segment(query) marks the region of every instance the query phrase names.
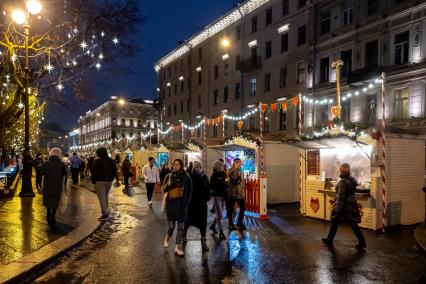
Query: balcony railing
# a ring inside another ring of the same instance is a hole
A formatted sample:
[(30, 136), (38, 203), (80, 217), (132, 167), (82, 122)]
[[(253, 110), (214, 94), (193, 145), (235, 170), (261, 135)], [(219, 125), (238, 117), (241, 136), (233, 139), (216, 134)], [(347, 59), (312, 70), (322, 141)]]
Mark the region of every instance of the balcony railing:
[(252, 57), (242, 60), (240, 63), (240, 71), (243, 73), (251, 72), (261, 68), (262, 66), (261, 59), (263, 58), (260, 56), (254, 56), (256, 57)]

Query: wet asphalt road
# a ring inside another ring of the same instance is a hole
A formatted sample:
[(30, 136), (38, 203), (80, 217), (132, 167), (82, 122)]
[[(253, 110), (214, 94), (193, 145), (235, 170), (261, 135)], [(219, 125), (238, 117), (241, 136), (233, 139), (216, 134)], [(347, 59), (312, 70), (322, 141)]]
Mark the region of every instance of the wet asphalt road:
[(166, 219), (160, 208), (159, 194), (153, 208), (149, 210), (143, 189), (136, 189), (136, 195), (131, 198), (123, 195), (120, 190), (114, 190), (112, 200), (113, 216), (109, 222), (104, 223), (98, 231), (78, 248), (59, 260), (56, 266), (50, 268), (48, 272), (37, 279), (36, 283), (416, 283), (426, 269), (425, 259), (416, 251), (412, 234), (412, 228), (407, 228), (384, 235), (379, 235), (370, 231), (364, 231), (369, 246), (367, 252), (358, 252), (353, 247), (355, 242), (349, 228), (339, 228), (334, 250), (327, 249), (319, 239), (327, 232), (328, 223), (298, 216), (295, 206), (275, 207), (270, 221), (262, 221), (246, 218), (248, 229), (244, 234), (232, 232), (228, 241), (219, 241), (209, 234), (208, 238), (209, 252), (202, 255), (198, 231), (190, 228), (185, 258), (174, 256), (172, 242), (169, 249), (164, 249), (162, 244), (166, 231)]

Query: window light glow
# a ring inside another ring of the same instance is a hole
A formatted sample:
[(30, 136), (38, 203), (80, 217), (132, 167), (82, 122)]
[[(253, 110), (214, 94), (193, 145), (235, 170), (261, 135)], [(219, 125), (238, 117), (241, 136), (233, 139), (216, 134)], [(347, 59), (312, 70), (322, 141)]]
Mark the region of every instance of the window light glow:
[(257, 40), (253, 40), (249, 42), (248, 45), (250, 48), (258, 46), (257, 45)]
[(281, 34), (287, 32), (289, 29), (289, 24), (285, 24), (285, 25), (280, 26), (277, 30), (279, 34)]

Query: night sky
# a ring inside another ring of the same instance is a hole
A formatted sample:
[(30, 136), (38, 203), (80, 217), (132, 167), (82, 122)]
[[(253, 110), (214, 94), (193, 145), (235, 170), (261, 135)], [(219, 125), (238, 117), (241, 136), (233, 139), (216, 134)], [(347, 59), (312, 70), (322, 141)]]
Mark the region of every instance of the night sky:
[[(77, 125), (77, 118), (87, 111), (101, 104), (112, 95), (120, 95), (131, 98), (135, 97), (149, 99), (154, 99), (156, 91), (156, 74), (153, 68), (155, 61), (159, 59), (177, 46), (178, 41), (184, 40), (203, 28), (218, 17), (231, 9), (236, 0), (181, 0), (177, 1), (171, 0), (166, 1), (152, 0), (139, 0), (141, 11), (145, 21), (140, 27), (139, 38), (141, 52), (137, 57), (130, 60), (133, 65), (134, 74), (117, 77), (110, 74), (96, 75), (96, 80), (99, 84), (90, 88), (90, 93), (82, 103), (77, 103), (70, 98), (71, 109), (65, 109), (52, 105), (47, 112), (47, 122), (57, 122), (63, 129), (70, 130)], [(72, 92), (65, 94), (72, 97)]]

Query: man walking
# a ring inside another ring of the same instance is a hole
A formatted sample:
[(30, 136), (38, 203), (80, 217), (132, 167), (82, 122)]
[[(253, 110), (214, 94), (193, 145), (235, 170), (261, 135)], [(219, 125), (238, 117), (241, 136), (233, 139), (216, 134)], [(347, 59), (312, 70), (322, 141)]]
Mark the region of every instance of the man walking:
[(238, 218), (238, 222), (237, 226), (239, 230), (246, 230), (246, 227), (243, 222), (244, 218), (245, 208), (244, 191), (242, 174), (241, 169), (241, 160), (237, 157), (234, 161), (233, 165), (230, 169), (228, 173), (230, 183), (228, 193), (229, 202), (227, 206), (227, 214), (229, 221), (229, 230), (231, 231), (235, 229), (233, 221), (233, 214), (235, 202), (237, 202), (240, 209)]
[(346, 163), (340, 166), (340, 177), (341, 179), (336, 186), (337, 195), (331, 212), (331, 227), (327, 238), (323, 238), (322, 240), (326, 245), (331, 246), (333, 245), (333, 241), (338, 229), (340, 222), (346, 222), (349, 224), (358, 240), (358, 243), (355, 247), (360, 250), (366, 249), (366, 244), (365, 239), (358, 225), (361, 221), (358, 204), (355, 195), (357, 183), (355, 179), (350, 174), (350, 166)]
[(131, 167), (132, 163), (131, 163), (128, 155), (127, 155), (124, 160), (122, 164), (122, 170), (124, 181), (125, 188), (124, 190), (126, 194), (131, 195), (133, 194), (130, 192), (129, 183), (129, 178), (132, 177)]
[(159, 183), (160, 182), (159, 173), (158, 169), (155, 164), (155, 160), (153, 157), (149, 157), (149, 162), (143, 167), (142, 174), (145, 180), (146, 187), (147, 191), (147, 194), (148, 204), (151, 209), (152, 206), (152, 197), (154, 189), (155, 183)]
[(71, 158), (70, 159), (70, 164), (72, 176), (73, 184), (76, 185), (78, 184), (79, 178), (80, 164), (81, 166), (82, 162), (75, 152), (74, 152)]

